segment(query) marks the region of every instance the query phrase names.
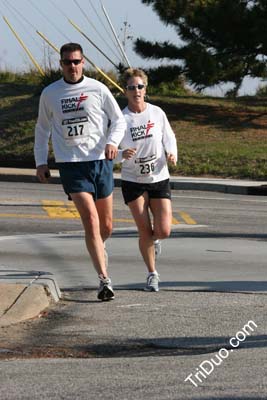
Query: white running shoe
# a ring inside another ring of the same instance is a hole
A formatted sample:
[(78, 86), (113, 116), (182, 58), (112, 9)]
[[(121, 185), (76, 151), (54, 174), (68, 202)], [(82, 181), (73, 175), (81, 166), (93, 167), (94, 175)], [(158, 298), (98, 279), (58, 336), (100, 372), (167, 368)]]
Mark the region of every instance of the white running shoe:
[(159, 283), (160, 279), (159, 278), (159, 274), (155, 271), (156, 272), (149, 273), (147, 278), (147, 282), (145, 287), (144, 289), (145, 291), (154, 292), (158, 292), (159, 290)]

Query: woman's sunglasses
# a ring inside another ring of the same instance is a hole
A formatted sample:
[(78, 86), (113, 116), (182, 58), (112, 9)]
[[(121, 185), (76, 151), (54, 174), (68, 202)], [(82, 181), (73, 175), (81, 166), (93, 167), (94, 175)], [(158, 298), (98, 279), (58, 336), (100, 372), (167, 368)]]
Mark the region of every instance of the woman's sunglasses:
[(140, 90), (144, 88), (146, 86), (143, 84), (139, 84), (137, 85), (128, 85), (127, 84), (126, 89), (130, 91), (134, 91), (136, 89)]

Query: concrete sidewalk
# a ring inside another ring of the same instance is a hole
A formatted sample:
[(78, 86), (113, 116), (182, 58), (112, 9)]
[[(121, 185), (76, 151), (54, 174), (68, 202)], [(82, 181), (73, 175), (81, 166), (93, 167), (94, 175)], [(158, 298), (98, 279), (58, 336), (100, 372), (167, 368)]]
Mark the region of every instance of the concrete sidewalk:
[[(171, 176), (170, 180), (172, 189), (175, 190), (188, 190), (211, 191), (234, 194), (251, 195), (267, 195), (267, 181), (244, 180), (212, 178), (193, 177)], [(19, 182), (37, 182), (36, 173), (35, 169), (7, 168), (0, 168), (0, 181)], [(51, 170), (51, 174), (50, 183), (60, 184), (60, 179), (58, 170)], [(114, 173), (115, 187), (121, 187), (121, 177), (120, 173)]]
[[(59, 285), (63, 293), (90, 291), (93, 302), (97, 302), (96, 293), (98, 282), (93, 266), (88, 263), (87, 255), (84, 245), (84, 236), (82, 232), (75, 233), (24, 235), (5, 237), (1, 240), (2, 263), (0, 270), (0, 327), (16, 323), (31, 318), (37, 317), (43, 310), (49, 306), (51, 301), (56, 302), (61, 296)], [(245, 238), (203, 237), (195, 238), (178, 236), (174, 230), (170, 238), (165, 241), (162, 255), (159, 261), (159, 272), (161, 276), (160, 287), (165, 294), (173, 291), (182, 293), (207, 292), (208, 297), (214, 292), (223, 293), (241, 293), (262, 295), (267, 293), (266, 266), (267, 249), (264, 241)], [(145, 274), (142, 257), (137, 253), (137, 235), (129, 237), (120, 231), (114, 231), (113, 236), (108, 240), (107, 249), (110, 254), (109, 266), (116, 295), (121, 291), (132, 292), (136, 294), (136, 304), (144, 286)], [(127, 248), (127, 254), (121, 250)], [(64, 296), (62, 300), (64, 305)]]
[[(115, 291), (115, 300), (111, 302), (101, 302), (96, 299), (97, 278), (92, 266), (88, 266), (82, 232), (59, 234), (22, 235), (3, 239), (0, 243), (2, 256), (1, 263), (16, 267), (17, 272), (24, 267), (52, 272), (60, 285), (63, 295), (60, 301), (50, 305), (48, 312), (41, 313), (42, 317), (35, 320), (0, 328), (1, 343), (0, 358), (3, 366), (2, 393), (14, 393), (13, 385), (21, 395), (6, 397), (6, 400), (26, 399), (106, 399), (205, 400), (210, 399), (225, 400), (266, 399), (267, 383), (265, 374), (267, 341), (266, 302), (267, 287), (266, 274), (266, 264), (267, 250), (265, 241), (242, 238), (191, 237), (173, 236), (164, 242), (158, 264), (161, 281), (159, 293), (148, 293), (143, 290), (146, 273), (141, 257), (137, 253), (137, 236), (125, 237), (124, 233), (115, 232), (106, 245), (110, 253), (109, 264)], [(211, 360), (218, 361), (211, 376), (207, 373), (197, 378), (201, 365), (212, 366)]]
[[(0, 360), (3, 364), (2, 392), (11, 400), (19, 398), (76, 399), (98, 398), (109, 399), (114, 398), (172, 400), (221, 399), (266, 399), (267, 383), (264, 372), (266, 363), (266, 296), (267, 292), (266, 269), (266, 241), (243, 237), (183, 237), (178, 230), (164, 244), (158, 268), (161, 275), (160, 292), (153, 294), (142, 291), (145, 275), (143, 260), (137, 254), (137, 235), (126, 236), (125, 232), (115, 231), (106, 247), (110, 254), (110, 266), (116, 297), (113, 302), (101, 302), (96, 299), (97, 278), (92, 266), (85, 262), (83, 232), (55, 234), (34, 234), (1, 237), (0, 284), (0, 327), (1, 337)], [(171, 177), (173, 189), (184, 190), (204, 190), (243, 194), (265, 194), (267, 182), (237, 181), (230, 179)], [(0, 169), (0, 181), (37, 182), (34, 170)], [(52, 171), (52, 183), (59, 183), (58, 171)], [(115, 174), (115, 184), (120, 185), (120, 174)], [(214, 371), (202, 370), (203, 366), (211, 365)], [(57, 289), (57, 280), (64, 295)]]

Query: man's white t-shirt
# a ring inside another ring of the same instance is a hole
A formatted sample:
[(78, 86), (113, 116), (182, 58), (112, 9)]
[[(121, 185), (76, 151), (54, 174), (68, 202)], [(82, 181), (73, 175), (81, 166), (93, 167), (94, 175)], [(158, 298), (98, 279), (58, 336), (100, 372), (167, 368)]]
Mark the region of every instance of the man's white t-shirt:
[(36, 166), (47, 164), (48, 148), (49, 139), (51, 135), (56, 162), (68, 162), (89, 161), (105, 159), (105, 148), (106, 144), (110, 144), (118, 146), (125, 132), (125, 121), (121, 111), (115, 99), (107, 87), (103, 84), (93, 79), (84, 76), (81, 82), (73, 84), (65, 82), (63, 78), (51, 84), (44, 89), (40, 98), (38, 119), (35, 130), (35, 141), (34, 150)]

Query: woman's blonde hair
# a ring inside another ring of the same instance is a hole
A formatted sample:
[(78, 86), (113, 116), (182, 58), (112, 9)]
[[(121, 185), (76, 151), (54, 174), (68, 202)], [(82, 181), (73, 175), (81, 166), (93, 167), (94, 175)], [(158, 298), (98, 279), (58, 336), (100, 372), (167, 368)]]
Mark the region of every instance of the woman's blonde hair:
[(127, 68), (129, 69), (125, 70), (122, 76), (121, 81), (124, 88), (126, 88), (127, 84), (129, 79), (135, 77), (140, 77), (143, 81), (143, 82), (146, 87), (148, 83), (148, 78), (144, 71), (140, 69), (134, 68)]

